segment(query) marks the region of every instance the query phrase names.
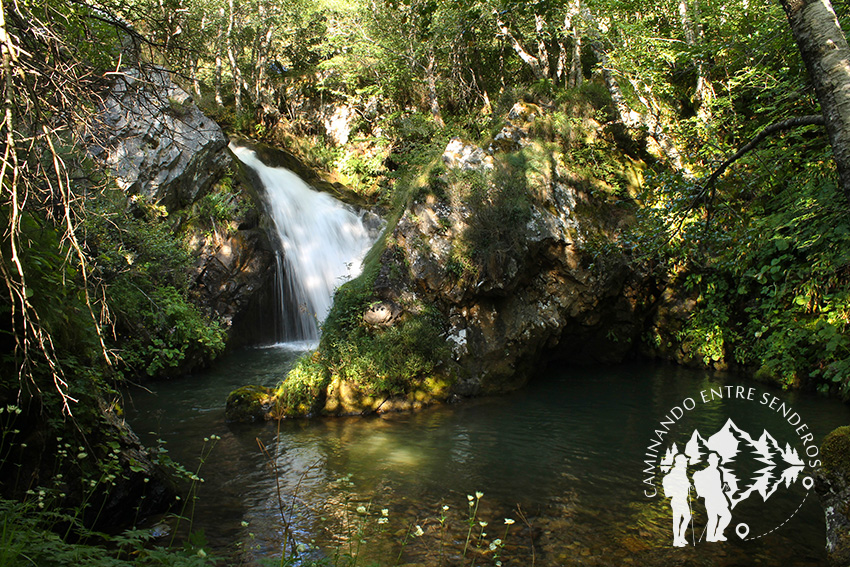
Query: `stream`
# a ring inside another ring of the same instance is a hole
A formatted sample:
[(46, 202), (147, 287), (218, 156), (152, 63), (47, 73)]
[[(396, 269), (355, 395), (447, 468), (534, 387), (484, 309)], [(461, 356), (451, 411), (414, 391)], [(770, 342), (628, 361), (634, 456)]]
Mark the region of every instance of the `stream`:
[[(289, 421), (248, 425), (224, 422), (224, 401), (231, 390), (248, 383), (274, 385), (302, 352), (298, 346), (279, 345), (233, 353), (206, 374), (153, 384), (150, 391), (134, 390), (127, 395), (127, 418), (144, 442), (166, 441), (170, 456), (194, 471), (207, 437), (221, 437), (199, 472), (204, 479), (193, 515), (193, 530), (202, 529), (213, 548), (236, 564), (255, 565), (261, 558), (280, 557), (282, 547), (297, 543), (306, 558), (356, 553), (360, 565), (436, 565), (441, 564), (516, 565), (825, 565), (823, 512), (814, 493), (804, 488), (804, 475), (788, 486), (777, 482), (769, 500), (751, 497), (735, 513), (724, 543), (696, 542), (705, 531), (705, 515), (695, 500), (688, 547), (672, 548), (670, 500), (644, 496), (644, 458), (653, 433), (674, 407), (683, 407), (683, 400), (696, 400), (697, 407), (683, 416), (667, 439), (684, 443), (696, 427), (705, 438), (729, 419), (756, 438), (765, 428), (784, 444), (788, 416), (759, 402), (775, 397), (803, 418), (818, 445), (834, 427), (850, 423), (850, 410), (843, 403), (797, 392), (784, 392), (730, 375), (647, 363), (591, 368), (542, 367), (526, 388), (511, 394), (432, 407), (415, 413)], [(699, 396), (723, 386), (741, 386), (738, 392), (754, 390), (753, 400), (731, 398), (703, 403)], [(755, 538), (742, 541), (734, 532), (744, 522)]]

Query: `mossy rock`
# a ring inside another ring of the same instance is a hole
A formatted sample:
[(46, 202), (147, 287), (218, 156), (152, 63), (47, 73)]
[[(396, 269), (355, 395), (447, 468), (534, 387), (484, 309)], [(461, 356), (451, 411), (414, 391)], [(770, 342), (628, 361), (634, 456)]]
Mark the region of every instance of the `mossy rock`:
[(247, 385), (239, 388), (230, 393), (227, 399), (225, 413), (226, 420), (230, 422), (238, 422), (243, 423), (259, 421), (264, 421), (270, 418), (271, 411), (275, 404), (274, 389), (255, 385)]
[(826, 436), (821, 446), (821, 464), (823, 472), (832, 475), (839, 475), (846, 479), (850, 480), (850, 426), (843, 426), (834, 430)]

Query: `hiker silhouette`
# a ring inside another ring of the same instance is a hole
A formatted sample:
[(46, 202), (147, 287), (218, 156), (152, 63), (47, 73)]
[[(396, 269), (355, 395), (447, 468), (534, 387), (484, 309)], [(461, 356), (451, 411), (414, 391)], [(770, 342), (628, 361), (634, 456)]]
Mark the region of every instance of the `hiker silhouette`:
[(673, 466), (663, 479), (662, 484), (665, 496), (671, 499), (670, 503), (673, 517), (673, 545), (677, 547), (683, 547), (687, 545), (686, 531), (692, 516), (689, 503), (689, 493), (691, 485), (687, 472), (688, 457), (682, 453), (675, 457)]
[(711, 542), (726, 541), (723, 532), (730, 522), (732, 518), (729, 501), (726, 492), (728, 486), (723, 477), (723, 473), (719, 466), (719, 455), (713, 452), (708, 455), (708, 466), (704, 469), (693, 474), (694, 487), (699, 497), (703, 498), (708, 518), (706, 529), (706, 541)]

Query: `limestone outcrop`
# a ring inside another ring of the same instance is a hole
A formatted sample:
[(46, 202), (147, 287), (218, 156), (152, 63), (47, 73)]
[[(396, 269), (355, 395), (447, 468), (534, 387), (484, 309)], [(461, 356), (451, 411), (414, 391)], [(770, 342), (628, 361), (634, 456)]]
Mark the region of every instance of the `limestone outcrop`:
[[(275, 302), (275, 248), (267, 233), (268, 222), (251, 183), (241, 175), (236, 161), (227, 148), (228, 139), (219, 126), (203, 114), (187, 93), (174, 82), (166, 70), (154, 66), (143, 71), (129, 70), (118, 76), (94, 126), (89, 153), (107, 169), (127, 196), (131, 207), (140, 200), (162, 209), (194, 254), (192, 294), (196, 302), (227, 327), (230, 348), (272, 340), (276, 322), (266, 306)], [(209, 204), (227, 212), (226, 218), (209, 218)], [(183, 372), (190, 372), (204, 360), (189, 356)]]
[[(446, 148), (444, 181), (451, 187), (442, 198), (432, 193), (411, 203), (392, 232), (374, 287), (375, 297), (386, 304), (412, 304), (414, 298), (437, 307), (448, 323), (445, 339), (450, 343), (457, 379), (451, 391), (462, 396), (506, 391), (522, 386), (545, 352), (578, 361), (618, 361), (630, 351), (641, 331), (648, 306), (638, 288), (643, 285), (624, 260), (597, 247), (616, 234), (625, 214), (614, 204), (594, 195), (564, 165), (563, 156), (553, 156), (550, 161), (513, 171), (499, 157), (455, 139)], [(545, 152), (532, 148), (522, 154), (531, 159)], [(516, 139), (517, 147), (531, 145), (530, 140)], [(464, 189), (464, 183), (471, 178), (473, 187)], [(511, 127), (512, 137), (523, 129)]]
[(164, 69), (155, 66), (142, 73), (130, 69), (118, 76), (100, 114), (95, 137), (96, 142), (89, 151), (105, 163), (121, 188), (130, 196), (139, 194), (165, 206), (169, 211), (188, 206), (206, 193), (223, 174), (232, 161), (226, 151), (227, 139), (220, 127), (204, 115), (194, 103), (191, 96), (172, 81), (170, 74)]

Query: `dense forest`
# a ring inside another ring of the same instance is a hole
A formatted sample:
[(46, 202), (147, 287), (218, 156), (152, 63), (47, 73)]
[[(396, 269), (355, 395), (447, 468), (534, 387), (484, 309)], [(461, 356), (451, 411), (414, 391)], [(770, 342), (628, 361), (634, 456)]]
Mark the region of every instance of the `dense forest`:
[[(674, 330), (643, 331), (638, 351), (694, 365), (742, 369), (762, 381), (850, 400), (850, 113), (846, 6), (825, 2), (580, 0), (521, 2), (506, 0), (250, 0), (0, 1), (0, 6), (3, 118), (0, 268), (3, 275), (0, 398), (0, 489), (4, 518), (0, 564), (204, 564), (202, 544), (174, 552), (146, 545), (149, 534), (106, 536), (90, 530), (108, 521), (112, 498), (145, 499), (136, 516), (161, 508), (172, 497), (169, 476), (182, 476), (191, 486), (197, 475), (172, 462), (164, 449), (136, 460), (120, 456), (129, 449), (144, 453), (121, 424), (121, 383), (180, 375), (208, 365), (228, 347), (227, 322), (200, 299), (190, 276), (194, 260), (187, 230), (216, 233), (246, 211), (237, 198), (238, 174), (230, 170), (190, 206), (177, 211), (154, 198), (125, 194), (92, 150), (108, 143), (99, 117), (116, 81), (131, 75), (147, 82), (164, 67), (194, 101), (167, 98), (161, 111), (179, 117), (192, 102), (231, 135), (282, 147), (325, 179), (346, 186), (349, 198), (396, 222), (407, 205), (439, 185), (434, 167), (453, 138), (483, 147), (494, 144), (518, 102), (538, 114), (522, 135), (535, 140), (535, 152), (557, 152), (579, 177), (595, 179), (587, 190), (618, 209), (621, 222), (615, 237), (593, 239), (587, 251), (601, 263), (613, 255), (653, 282), (673, 283), (690, 304), (689, 316)], [(428, 327), (419, 346), (414, 332), (363, 344), (342, 313), (329, 321), (321, 353), (340, 374), (376, 371), (372, 386), (402, 391), (434, 369), (424, 353), (440, 351)], [(487, 243), (506, 239), (527, 220), (522, 197), (510, 194), (469, 237), (470, 248), (446, 267), (462, 279), (486, 262)], [(121, 485), (121, 477), (160, 476), (161, 492), (145, 496)], [(464, 177), (470, 208), (483, 211), (471, 177)], [(395, 348), (407, 349), (404, 368), (393, 367)], [(382, 362), (362, 362), (375, 349), (389, 352)], [(342, 300), (361, 293), (355, 285)]]

